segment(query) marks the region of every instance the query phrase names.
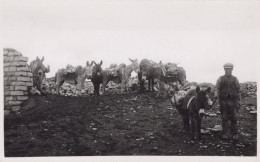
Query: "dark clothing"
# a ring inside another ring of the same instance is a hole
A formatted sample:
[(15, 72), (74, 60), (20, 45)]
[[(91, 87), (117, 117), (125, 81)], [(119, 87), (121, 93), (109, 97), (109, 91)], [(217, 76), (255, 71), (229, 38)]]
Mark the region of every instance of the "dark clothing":
[(217, 85), (217, 87), (219, 90), (219, 97), (222, 99), (227, 99), (229, 97), (231, 99), (239, 99), (239, 90), (240, 88), (239, 83), (236, 77), (232, 76), (233, 75), (229, 76), (223, 75), (225, 76), (221, 76), (220, 79), (219, 85)]
[(237, 78), (231, 75), (232, 76), (228, 76), (224, 75), (225, 76), (221, 76), (218, 80), (216, 86), (218, 93), (220, 105), (220, 109), (222, 116), (222, 124), (223, 132), (225, 135), (228, 131), (228, 121), (231, 121), (231, 133), (233, 134), (237, 134), (237, 114), (240, 98), (241, 100), (240, 87), (240, 86)]
[(228, 122), (230, 119), (231, 123), (231, 133), (233, 134), (237, 134), (237, 118), (238, 106), (238, 102), (237, 102), (232, 99), (223, 99), (225, 100), (220, 100), (220, 109), (222, 116), (222, 125), (223, 133), (227, 133), (228, 131)]

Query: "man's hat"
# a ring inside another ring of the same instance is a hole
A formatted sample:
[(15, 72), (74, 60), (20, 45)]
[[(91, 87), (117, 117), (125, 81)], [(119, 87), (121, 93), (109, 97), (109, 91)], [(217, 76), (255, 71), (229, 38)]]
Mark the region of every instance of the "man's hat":
[(234, 67), (232, 63), (225, 63), (223, 67), (225, 68), (223, 69), (229, 69), (229, 68), (233, 69), (233, 67)]

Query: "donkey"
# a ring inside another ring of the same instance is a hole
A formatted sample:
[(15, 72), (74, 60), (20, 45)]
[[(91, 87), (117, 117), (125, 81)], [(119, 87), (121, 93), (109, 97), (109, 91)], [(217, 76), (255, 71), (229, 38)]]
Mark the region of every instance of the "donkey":
[(140, 85), (140, 92), (144, 92), (144, 84), (145, 80), (148, 80), (148, 90), (149, 92), (151, 88), (153, 92), (154, 90), (154, 80), (157, 79), (159, 83), (159, 89), (157, 96), (160, 94), (161, 89), (164, 85), (165, 79), (164, 81), (165, 71), (166, 71), (165, 68), (164, 64), (160, 61), (159, 64), (152, 61), (151, 60), (143, 59), (140, 63), (140, 73), (139, 71), (138, 77)]
[(43, 63), (44, 59), (44, 55), (41, 60), (37, 57), (36, 56), (36, 60), (31, 61), (29, 65), (29, 67), (31, 70), (33, 77), (33, 85), (38, 91), (45, 96), (46, 96), (46, 94), (42, 92), (42, 82), (44, 78), (46, 78), (45, 74), (49, 72), (50, 72), (50, 67), (48, 64), (47, 68), (45, 67)]
[(92, 75), (91, 82), (93, 83), (94, 87), (94, 95), (98, 95), (99, 97), (100, 93), (99, 95), (100, 84), (104, 83), (103, 82), (103, 71), (101, 67), (101, 66), (103, 62), (102, 59), (98, 65), (94, 60), (94, 64), (96, 65), (93, 66)]
[(103, 74), (102, 91), (104, 95), (106, 94), (105, 90), (105, 86), (110, 82), (108, 81), (114, 81), (112, 82), (120, 83), (121, 93), (123, 93), (124, 89), (128, 92), (128, 88), (127, 87), (129, 80), (130, 76), (131, 78), (131, 74), (134, 70), (137, 74), (140, 72), (139, 64), (137, 59), (133, 60), (129, 58), (129, 59), (131, 62), (132, 63), (126, 66), (125, 64), (120, 64), (119, 67), (119, 73), (117, 77), (113, 77), (109, 72), (109, 70), (104, 70)]
[(176, 96), (174, 95), (171, 100), (171, 104), (175, 107), (176, 105), (176, 107), (183, 119), (184, 127), (183, 127), (186, 132), (189, 133), (190, 129), (190, 121), (191, 123), (191, 140), (195, 140), (195, 131), (197, 131), (198, 135), (198, 139), (201, 140), (201, 123), (204, 113), (205, 109), (209, 111), (211, 104), (212, 106), (212, 101), (209, 99), (208, 94), (210, 92), (211, 88), (209, 87), (205, 90), (200, 90), (200, 86), (197, 86), (196, 89), (193, 89), (188, 92), (183, 100), (179, 101), (176, 101)]
[(76, 71), (77, 72), (71, 73), (64, 73), (65, 69), (59, 69), (55, 75), (56, 90), (56, 94), (59, 94), (59, 90), (62, 85), (65, 81), (74, 80), (75, 84), (78, 85), (79, 89), (83, 89), (83, 84), (87, 77), (87, 79), (91, 79), (92, 77), (92, 70), (93, 60), (90, 65), (88, 60), (85, 67), (83, 69), (82, 66), (77, 66)]

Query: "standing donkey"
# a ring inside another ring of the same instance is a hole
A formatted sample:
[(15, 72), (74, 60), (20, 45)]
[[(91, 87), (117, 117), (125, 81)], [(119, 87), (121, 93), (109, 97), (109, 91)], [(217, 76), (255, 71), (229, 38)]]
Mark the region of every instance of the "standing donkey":
[(92, 77), (92, 70), (93, 60), (90, 65), (88, 60), (85, 67), (83, 69), (82, 66), (77, 66), (76, 71), (73, 73), (64, 73), (65, 69), (59, 69), (57, 73), (55, 75), (56, 90), (56, 94), (59, 94), (59, 90), (62, 85), (65, 81), (72, 80), (74, 80), (75, 84), (78, 85), (79, 89), (83, 89), (83, 84), (87, 77), (87, 79), (91, 79)]
[(109, 70), (104, 70), (102, 75), (103, 79), (102, 84), (102, 91), (104, 95), (106, 94), (105, 89), (106, 85), (110, 82), (108, 81), (113, 81), (117, 83), (122, 83), (120, 84), (121, 92), (122, 94), (125, 88), (126, 92), (128, 92), (128, 88), (127, 88), (129, 80), (131, 76), (131, 74), (134, 70), (137, 74), (140, 72), (139, 64), (137, 59), (133, 60), (129, 58), (129, 59), (131, 62), (132, 63), (126, 66), (125, 64), (120, 64), (119, 67), (119, 75), (117, 77), (113, 77), (109, 72)]
[(47, 68), (46, 68), (43, 63), (44, 59), (44, 55), (41, 60), (37, 57), (36, 60), (31, 61), (29, 65), (29, 67), (31, 70), (33, 77), (33, 86), (37, 88), (38, 92), (39, 90), (41, 94), (46, 96), (46, 94), (42, 92), (42, 82), (45, 77), (46, 79), (45, 73), (46, 73), (50, 72), (50, 68), (49, 64)]
[[(173, 96), (171, 100), (171, 104), (175, 107), (175, 105), (177, 109), (181, 115), (183, 119), (184, 127), (185, 131), (188, 133), (190, 129), (190, 121), (191, 123), (191, 140), (195, 140), (195, 134), (196, 130), (198, 134), (198, 139), (201, 140), (201, 123), (204, 113), (205, 110), (209, 110), (212, 105), (212, 101), (209, 99), (208, 94), (210, 92), (211, 88), (209, 87), (205, 90), (201, 90), (199, 86), (197, 86), (196, 89), (192, 89), (186, 94), (185, 98), (181, 101), (176, 101), (176, 95)], [(184, 101), (188, 98), (187, 102)]]
[(153, 92), (154, 90), (154, 83), (155, 79), (157, 79), (159, 84), (159, 90), (158, 88), (157, 98), (160, 94), (162, 89), (162, 86), (166, 85), (164, 83), (164, 78), (166, 70), (164, 65), (161, 61), (158, 63), (152, 61), (147, 59), (143, 59), (140, 63), (140, 71), (138, 75), (138, 77), (140, 85), (140, 92), (144, 92), (144, 84), (145, 80), (148, 80), (148, 90), (149, 92), (151, 88)]
[(94, 60), (94, 64), (96, 65), (93, 66), (92, 75), (91, 81), (92, 81), (94, 88), (94, 95), (99, 95), (97, 96), (101, 95), (99, 93), (99, 88), (101, 83), (102, 85), (103, 79), (103, 71), (101, 66), (103, 62), (102, 63), (102, 59), (98, 65)]

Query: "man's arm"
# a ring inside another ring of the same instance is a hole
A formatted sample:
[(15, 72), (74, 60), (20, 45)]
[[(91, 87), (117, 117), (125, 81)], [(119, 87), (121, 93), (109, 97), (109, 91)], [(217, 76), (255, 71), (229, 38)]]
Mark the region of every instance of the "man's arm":
[(241, 93), (240, 86), (239, 82), (237, 78), (235, 78), (235, 84), (237, 92), (239, 97), (239, 101), (241, 101)]
[(216, 99), (218, 99), (219, 91), (220, 84), (221, 80), (221, 77), (219, 77), (216, 84), (215, 98)]

